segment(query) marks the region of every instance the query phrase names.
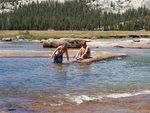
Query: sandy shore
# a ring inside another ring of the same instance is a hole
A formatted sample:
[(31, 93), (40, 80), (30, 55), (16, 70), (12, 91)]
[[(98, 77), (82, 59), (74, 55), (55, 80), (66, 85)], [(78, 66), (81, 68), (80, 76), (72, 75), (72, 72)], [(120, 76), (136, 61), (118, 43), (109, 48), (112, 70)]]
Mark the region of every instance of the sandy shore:
[(108, 39), (90, 40), (88, 43), (89, 46), (92, 47), (113, 47), (124, 48), (128, 48), (143, 49), (150, 49), (150, 38), (139, 38), (135, 39)]
[[(0, 56), (1, 58), (8, 57), (17, 57), (21, 58), (26, 57), (50, 57), (52, 55), (53, 51), (42, 51), (28, 50), (1, 50), (0, 52)], [(70, 57), (74, 57), (77, 52), (77, 50), (70, 50), (69, 53)]]
[(150, 96), (149, 94), (143, 95), (145, 94), (131, 97), (127, 97), (115, 99), (110, 99), (108, 98), (97, 101), (90, 101), (83, 103), (79, 105), (73, 104), (68, 104), (57, 106), (51, 106), (49, 102), (41, 102), (43, 101), (33, 103), (27, 106), (26, 107), (31, 110), (36, 111), (43, 112), (43, 111), (51, 113), (150, 113), (150, 99), (149, 101)]
[[(150, 49), (150, 39), (148, 38), (140, 38), (136, 39), (104, 39), (90, 40), (86, 40), (88, 41), (87, 43), (89, 47), (94, 48), (109, 47), (126, 48), (143, 49)], [(43, 51), (27, 50), (2, 50), (0, 51), (0, 55), (1, 59), (3, 57), (49, 57), (52, 53), (52, 51)], [(74, 57), (78, 50), (79, 49), (69, 49), (69, 53), (70, 57)]]
[(94, 101), (88, 101), (78, 105), (74, 103), (66, 103), (62, 105), (52, 105), (50, 101), (48, 100), (42, 100), (42, 99), (34, 101), (35, 102), (29, 103), (14, 103), (9, 102), (5, 104), (0, 105), (0, 113), (9, 113), (14, 112), (16, 111), (17, 113), (20, 112), (25, 111), (29, 113), (150, 113), (150, 94), (140, 94), (142, 95), (128, 97), (124, 97), (115, 99), (109, 98), (104, 98), (100, 100)]

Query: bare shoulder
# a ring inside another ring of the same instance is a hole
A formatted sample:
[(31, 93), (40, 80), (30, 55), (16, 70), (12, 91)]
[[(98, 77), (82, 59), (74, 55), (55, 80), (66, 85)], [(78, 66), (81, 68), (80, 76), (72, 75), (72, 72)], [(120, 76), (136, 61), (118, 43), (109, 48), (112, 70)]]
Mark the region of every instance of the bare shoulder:
[(56, 48), (62, 48), (62, 45), (61, 45)]

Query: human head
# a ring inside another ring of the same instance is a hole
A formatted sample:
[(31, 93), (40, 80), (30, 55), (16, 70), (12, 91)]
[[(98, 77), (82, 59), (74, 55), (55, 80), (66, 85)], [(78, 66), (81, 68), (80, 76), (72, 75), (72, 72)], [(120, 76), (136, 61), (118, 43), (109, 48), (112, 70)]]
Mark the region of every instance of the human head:
[(84, 47), (86, 47), (87, 46), (86, 41), (83, 41), (81, 46)]
[(67, 47), (67, 43), (65, 41), (62, 45), (62, 47), (66, 49)]

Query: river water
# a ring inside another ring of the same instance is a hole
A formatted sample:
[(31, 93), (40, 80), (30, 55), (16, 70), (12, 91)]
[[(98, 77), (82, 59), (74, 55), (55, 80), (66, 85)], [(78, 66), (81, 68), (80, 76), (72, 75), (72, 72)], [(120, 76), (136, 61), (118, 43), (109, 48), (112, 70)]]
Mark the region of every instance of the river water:
[[(79, 104), (89, 101), (96, 101), (105, 98), (113, 98), (128, 97), (137, 95), (142, 94), (150, 94), (150, 49), (140, 49), (118, 48), (91, 48), (93, 53), (101, 51), (121, 52), (130, 55), (125, 58), (118, 58), (97, 62), (87, 65), (75, 64), (77, 63), (59, 65), (53, 64), (51, 60), (47, 58), (1, 58), (0, 61), (0, 111), (9, 111), (14, 113), (18, 112), (19, 113), (38, 112), (27, 109), (25, 106), (34, 102), (49, 103), (50, 106), (60, 106), (67, 103), (80, 105)], [(17, 45), (7, 44), (0, 44), (1, 50), (30, 50), (32, 47), (32, 50), (50, 50), (48, 49), (43, 49), (41, 44), (31, 44), (26, 44)]]

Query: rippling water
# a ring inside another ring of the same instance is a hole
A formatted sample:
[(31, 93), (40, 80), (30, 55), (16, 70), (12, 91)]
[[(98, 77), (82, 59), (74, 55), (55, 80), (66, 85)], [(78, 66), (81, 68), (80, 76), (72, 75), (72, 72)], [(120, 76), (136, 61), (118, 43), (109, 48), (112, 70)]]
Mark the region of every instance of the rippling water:
[(129, 54), (129, 57), (123, 58), (117, 58), (98, 62), (87, 65), (75, 64), (77, 63), (59, 65), (53, 64), (51, 60), (47, 58), (1, 58), (0, 61), (0, 105), (11, 102), (16, 103), (14, 102), (19, 102), (30, 103), (30, 101), (41, 99), (50, 100), (52, 104), (62, 104), (67, 101), (68, 102), (74, 102), (79, 104), (86, 100), (90, 100), (99, 99), (105, 97), (109, 97), (114, 98), (128, 96), (145, 93), (150, 93), (150, 49), (129, 49), (107, 48), (93, 48), (93, 51), (109, 50), (115, 52), (121, 52)]

